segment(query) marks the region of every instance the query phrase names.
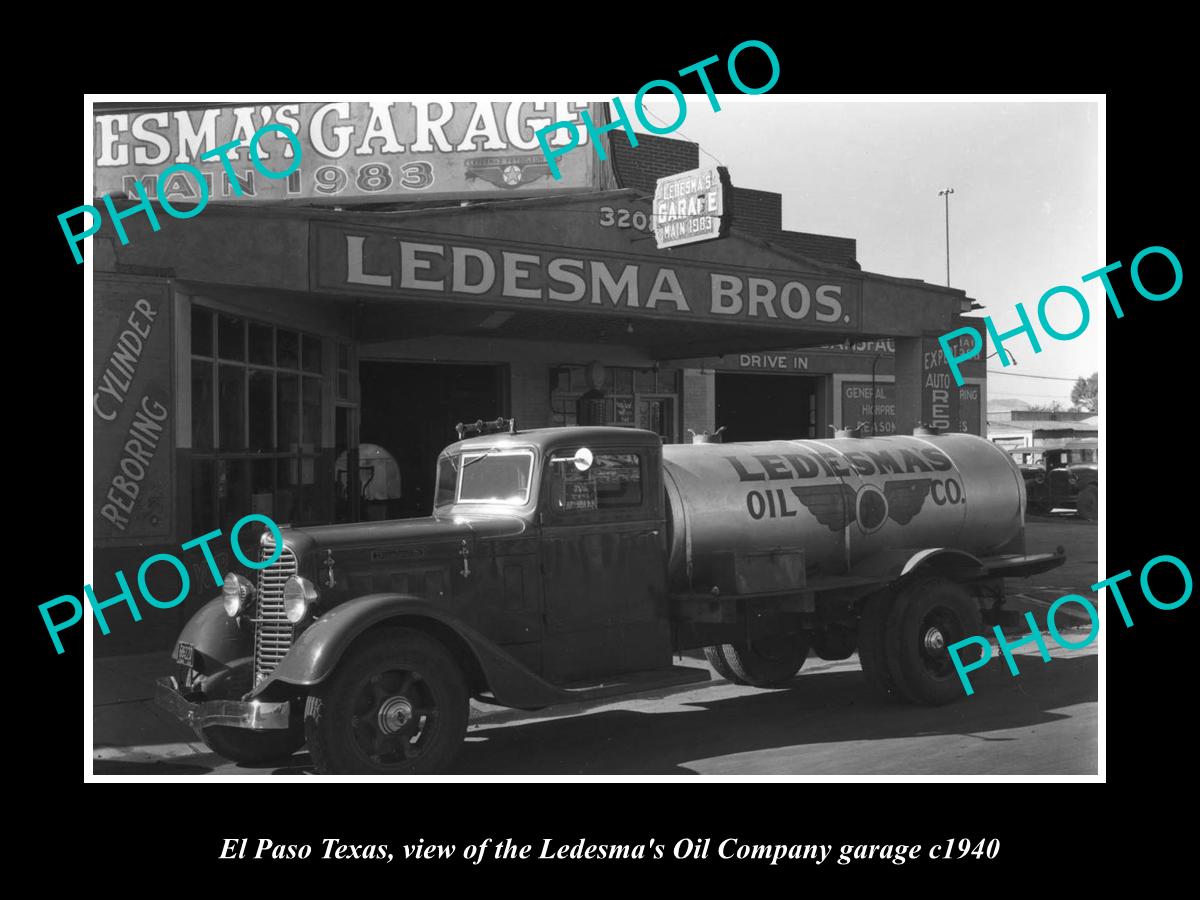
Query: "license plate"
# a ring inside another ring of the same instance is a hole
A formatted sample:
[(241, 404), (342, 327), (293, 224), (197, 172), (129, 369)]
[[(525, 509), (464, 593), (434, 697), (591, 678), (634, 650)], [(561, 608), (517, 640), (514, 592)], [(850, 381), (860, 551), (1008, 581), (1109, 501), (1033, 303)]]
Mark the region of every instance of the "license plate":
[(185, 666), (191, 667), (193, 663), (194, 646), (188, 643), (181, 642), (177, 644), (175, 656), (176, 660), (181, 664)]

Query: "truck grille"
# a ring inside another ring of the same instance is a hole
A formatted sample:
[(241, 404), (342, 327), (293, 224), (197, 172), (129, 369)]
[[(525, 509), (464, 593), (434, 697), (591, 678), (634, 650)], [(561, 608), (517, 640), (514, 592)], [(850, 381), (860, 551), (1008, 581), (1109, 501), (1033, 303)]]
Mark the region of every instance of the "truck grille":
[[(254, 680), (255, 687), (268, 676), (292, 647), (294, 627), (286, 618), (284, 610), (283, 591), (286, 580), (297, 573), (297, 561), (293, 550), (285, 545), (278, 560), (270, 566), (258, 571), (258, 612), (255, 621)], [(262, 547), (261, 560), (267, 560), (274, 552), (274, 544)]]

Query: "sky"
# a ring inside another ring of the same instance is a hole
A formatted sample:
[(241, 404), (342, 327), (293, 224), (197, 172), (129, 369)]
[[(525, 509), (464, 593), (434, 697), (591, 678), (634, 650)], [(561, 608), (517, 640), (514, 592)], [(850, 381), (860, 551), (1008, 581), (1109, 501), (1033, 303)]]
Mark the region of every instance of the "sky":
[[(859, 264), (867, 271), (946, 284), (946, 211), (938, 190), (952, 186), (949, 214), (950, 284), (985, 306), (1001, 332), (1019, 325), (1014, 304), (1022, 301), (1036, 327), (1037, 302), (1047, 290), (1060, 284), (1077, 288), (1089, 301), (1092, 322), (1080, 337), (1060, 343), (1039, 332), (1043, 352), (1035, 355), (1023, 335), (1006, 342), (1017, 362), (1003, 370), (995, 356), (989, 362), (989, 400), (1014, 396), (1036, 405), (1069, 404), (1072, 382), (1024, 377), (1030, 375), (1075, 379), (1098, 370), (1106, 301), (1097, 281), (1082, 284), (1081, 276), (1105, 265), (1098, 240), (1098, 107), (1096, 102), (788, 102), (765, 95), (753, 98), (719, 96), (722, 109), (714, 113), (704, 95), (689, 95), (686, 119), (671, 136), (699, 142), (701, 165), (724, 164), (734, 185), (781, 193), (784, 229), (856, 238)], [(1048, 318), (1058, 331), (1071, 332), (1080, 322), (1080, 310), (1061, 295), (1048, 305)], [(669, 98), (645, 106), (664, 125), (678, 118), (678, 105)]]

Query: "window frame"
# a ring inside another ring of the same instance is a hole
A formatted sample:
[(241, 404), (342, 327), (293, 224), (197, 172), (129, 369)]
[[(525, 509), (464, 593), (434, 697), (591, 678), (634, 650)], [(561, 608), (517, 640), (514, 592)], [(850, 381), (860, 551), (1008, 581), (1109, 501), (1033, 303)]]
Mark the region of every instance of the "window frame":
[[(653, 457), (653, 449), (644, 445), (627, 444), (594, 446), (581, 443), (559, 445), (547, 451), (543, 461), (539, 507), (545, 524), (561, 526), (602, 523), (643, 522), (657, 519), (660, 507), (654, 502), (655, 481), (649, 471), (649, 462)], [(596, 456), (607, 455), (633, 455), (637, 457), (641, 495), (641, 501), (634, 505), (620, 506), (591, 510), (558, 510), (553, 503), (551, 482), (556, 466), (548, 462), (553, 457), (573, 456), (578, 449), (585, 446)]]
[[(502, 449), (485, 448), (478, 450), (461, 450), (456, 453), (460, 458), (456, 480), (454, 505), (497, 507), (515, 509), (522, 509), (529, 505), (533, 490), (537, 457), (533, 448), (523, 447), (506, 448)], [(502, 500), (474, 499), (462, 499), (461, 493), (464, 472), (467, 467), (467, 458), (472, 456), (476, 458), (525, 455), (529, 460), (529, 471), (523, 499), (519, 504)]]
[[(189, 373), (194, 372), (197, 365), (206, 366), (211, 390), (207, 442), (210, 446), (198, 447), (194, 395), (191, 428), (191, 454), (193, 466), (214, 466), (211, 494), (204, 505), (213, 509), (217, 523), (196, 522), (197, 511), (193, 502), (191, 514), (193, 529), (198, 526), (205, 530), (221, 524), (222, 505), (229, 509), (234, 505), (230, 498), (221, 499), (219, 491), (221, 467), (244, 470), (248, 504), (240, 513), (234, 509), (233, 520), (253, 510), (255, 463), (270, 461), (271, 517), (281, 516), (278, 503), (281, 492), (291, 492), (314, 510), (314, 517), (290, 517), (297, 524), (316, 524), (332, 518), (332, 493), (323, 491), (323, 476), (317, 463), (331, 448), (325, 446), (325, 421), (332, 408), (329, 396), (330, 378), (336, 378), (338, 340), (328, 341), (323, 335), (255, 317), (251, 314), (192, 299), (190, 306), (188, 352)], [(239, 368), (242, 447), (222, 447), (221, 412), (221, 368)], [(269, 374), (270, 413), (269, 444), (266, 448), (252, 448), (251, 383), (256, 372)], [(296, 417), (297, 441), (281, 447), (279, 429), (281, 376), (297, 378)], [(223, 318), (239, 320), (241, 335), (241, 358), (223, 358), (219, 336)], [(271, 329), (271, 363), (251, 362), (251, 330), (254, 326)], [(278, 344), (280, 331), (296, 334), (298, 355), (295, 368), (279, 363)], [(194, 352), (196, 310), (208, 315), (208, 354)], [(319, 347), (321, 363), (319, 372), (305, 367), (305, 347)], [(280, 473), (281, 461), (290, 461), (298, 483), (289, 485)], [(312, 491), (306, 502), (299, 496), (301, 491)], [(316, 416), (315, 426), (305, 421), (311, 414)], [(305, 443), (306, 431), (317, 439)], [(312, 405), (309, 395), (315, 390), (316, 403)], [(305, 481), (306, 470), (312, 474), (310, 483)]]

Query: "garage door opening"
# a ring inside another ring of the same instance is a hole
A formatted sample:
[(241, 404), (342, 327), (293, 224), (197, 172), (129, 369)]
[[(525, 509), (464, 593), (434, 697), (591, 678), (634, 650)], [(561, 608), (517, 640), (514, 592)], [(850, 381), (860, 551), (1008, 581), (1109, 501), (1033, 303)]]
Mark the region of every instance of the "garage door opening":
[(432, 512), (436, 457), (444, 447), (457, 439), (454, 427), (458, 422), (491, 419), (504, 414), (505, 367), (493, 365), (458, 365), (365, 361), (360, 364), (361, 406), (360, 445), (375, 445), (394, 458), (399, 470), (399, 489), (384, 490), (382, 479), (372, 488), (371, 481), (385, 469), (377, 464), (375, 474), (360, 467), (369, 465), (365, 454), (359, 465), (364, 478), (362, 514), (365, 519), (401, 518), (428, 515)]
[(715, 423), (717, 427), (725, 426), (723, 437), (726, 442), (741, 442), (765, 440), (813, 438), (824, 436), (819, 429), (818, 402), (822, 378), (807, 376), (730, 373), (718, 373), (715, 377)]

